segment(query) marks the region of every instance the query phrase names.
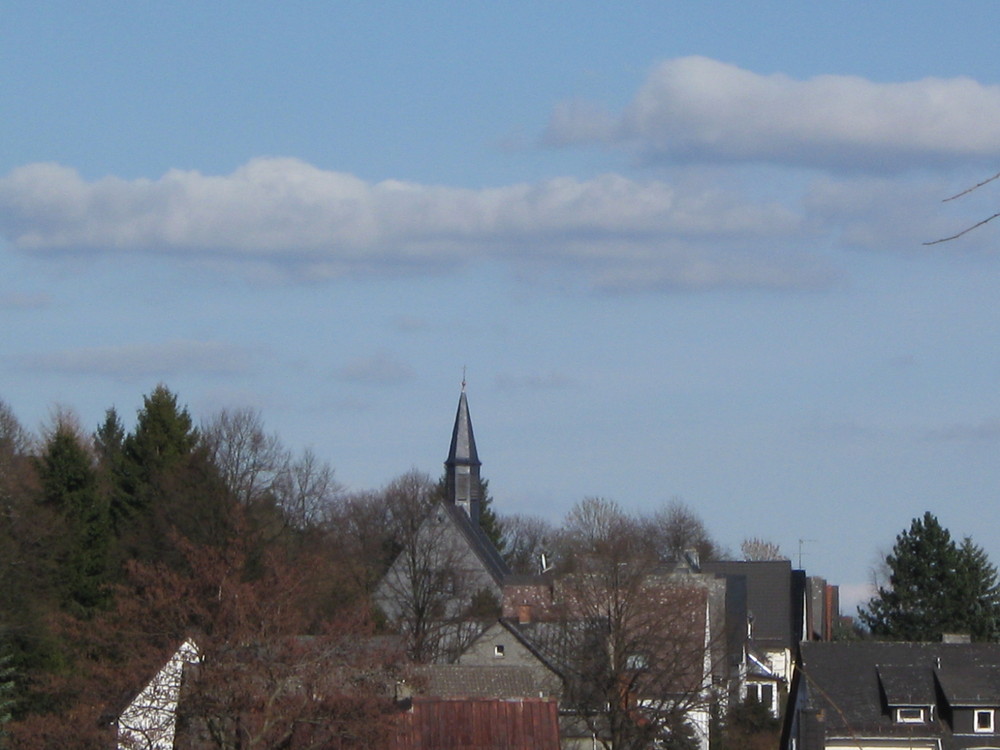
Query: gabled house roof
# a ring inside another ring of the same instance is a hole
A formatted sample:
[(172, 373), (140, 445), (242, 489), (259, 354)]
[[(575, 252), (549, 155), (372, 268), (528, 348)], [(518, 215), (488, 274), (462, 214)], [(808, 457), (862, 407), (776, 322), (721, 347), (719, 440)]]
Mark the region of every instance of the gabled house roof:
[[(925, 739), (942, 748), (1000, 747), (1000, 735), (975, 733), (971, 724), (961, 725), (960, 710), (978, 707), (1000, 710), (1000, 644), (972, 643), (856, 642), (802, 642), (787, 713), (782, 746), (788, 748), (793, 737), (817, 736), (855, 741), (864, 738), (891, 738)], [(920, 720), (902, 721), (898, 709), (925, 708)], [(798, 746), (803, 750), (825, 746), (814, 739), (814, 745), (804, 741)], [(814, 722), (814, 730), (802, 731), (810, 721)]]
[(433, 664), (416, 668), (415, 673), (421, 694), (429, 697), (447, 699), (460, 698), (464, 699), (479, 698), (514, 699), (542, 697), (543, 691), (533, 670), (526, 666), (489, 666), (446, 664)]
[(543, 699), (497, 700), (437, 700), (439, 699), (414, 698), (411, 710), (404, 716), (390, 750), (559, 750), (559, 727), (556, 701)]
[(875, 668), (886, 705), (896, 707), (929, 706), (934, 704), (936, 699), (932, 667), (926, 664), (890, 664), (878, 663)]

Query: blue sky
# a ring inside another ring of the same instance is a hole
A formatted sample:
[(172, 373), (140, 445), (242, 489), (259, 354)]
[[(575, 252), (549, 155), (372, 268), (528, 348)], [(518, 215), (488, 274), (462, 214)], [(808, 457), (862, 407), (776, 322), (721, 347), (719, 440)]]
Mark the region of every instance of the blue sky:
[(923, 246), (996, 211), (1000, 183), (948, 204), (940, 200), (1000, 170), (1000, 64), (993, 53), (1000, 4), (727, 2), (265, 3), (6, 2), (0, 9), (0, 322), (3, 332), (0, 396), (34, 430), (61, 404), (93, 428), (110, 405), (130, 419), (146, 393), (163, 381), (203, 420), (222, 407), (253, 406), (293, 449), (312, 447), (350, 489), (373, 488), (413, 466), (437, 476), (445, 456), (464, 366), (480, 452), (499, 510), (558, 518), (585, 495), (606, 496), (639, 511), (679, 498), (703, 517), (714, 536), (735, 550), (748, 535), (770, 538), (809, 570), (843, 585), (847, 601), (858, 599), (875, 561), (913, 517), (931, 509), (956, 536), (970, 535), (1000, 562), (1000, 390), (1000, 225), (988, 225), (950, 244)]

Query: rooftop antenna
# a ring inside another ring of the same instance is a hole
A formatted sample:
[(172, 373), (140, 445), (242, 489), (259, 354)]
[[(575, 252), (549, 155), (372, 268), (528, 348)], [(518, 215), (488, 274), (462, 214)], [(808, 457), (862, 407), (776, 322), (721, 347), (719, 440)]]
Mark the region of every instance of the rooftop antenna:
[(803, 547), (805, 543), (809, 542), (810, 543), (818, 541), (814, 539), (807, 539), (799, 538), (798, 541), (798, 569), (802, 570), (803, 568), (802, 560), (803, 552)]
[(461, 385), (461, 389), (463, 393), (465, 392), (466, 388), (466, 366), (463, 365), (463, 373)]

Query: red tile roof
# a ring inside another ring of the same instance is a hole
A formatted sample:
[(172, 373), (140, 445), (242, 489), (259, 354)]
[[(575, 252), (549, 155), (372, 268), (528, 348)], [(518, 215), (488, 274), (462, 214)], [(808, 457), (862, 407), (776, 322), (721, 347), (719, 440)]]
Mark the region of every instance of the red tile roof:
[(391, 750), (559, 750), (559, 733), (556, 701), (547, 699), (492, 700), (488, 699), (460, 700), (446, 700), (416, 697), (409, 712), (404, 715)]

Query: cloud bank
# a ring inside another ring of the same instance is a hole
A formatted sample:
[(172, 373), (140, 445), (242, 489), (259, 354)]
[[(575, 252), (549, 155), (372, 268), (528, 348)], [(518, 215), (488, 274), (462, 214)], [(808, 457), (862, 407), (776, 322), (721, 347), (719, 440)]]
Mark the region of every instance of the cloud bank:
[(0, 179), (0, 234), (21, 251), (37, 254), (89, 252), (155, 253), (206, 259), (273, 263), (315, 277), (408, 270), (459, 264), (478, 257), (524, 264), (574, 265), (598, 287), (613, 288), (634, 283), (688, 287), (725, 285), (780, 286), (801, 284), (816, 271), (783, 263), (774, 253), (744, 257), (751, 247), (787, 242), (801, 235), (801, 217), (776, 201), (754, 201), (729, 190), (716, 188), (680, 189), (659, 181), (638, 181), (611, 174), (584, 180), (562, 177), (535, 183), (476, 190), (390, 181), (371, 184), (349, 174), (322, 170), (293, 158), (260, 158), (225, 176), (207, 176), (195, 171), (171, 171), (158, 180), (105, 178), (88, 183), (73, 169), (51, 163), (21, 166)]
[(178, 340), (159, 344), (141, 344), (84, 348), (23, 357), (20, 363), (23, 369), (72, 375), (99, 375), (129, 378), (162, 378), (193, 372), (221, 375), (242, 374), (251, 369), (253, 358), (251, 352), (236, 346), (218, 342)]
[[(73, 168), (51, 163), (26, 164), (0, 177), (0, 238), (24, 253), (52, 258), (82, 253), (153, 254), (185, 259), (258, 278), (324, 279), (348, 276), (435, 273), (483, 260), (505, 264), (521, 279), (553, 279), (610, 292), (751, 288), (798, 289), (827, 286), (841, 275), (823, 252), (832, 248), (875, 250), (919, 248), (922, 242), (950, 235), (982, 217), (976, 209), (934, 209), (952, 187), (939, 178), (901, 176), (897, 170), (1000, 160), (1000, 88), (965, 79), (931, 79), (902, 83), (877, 83), (856, 77), (827, 75), (805, 80), (756, 73), (703, 57), (687, 57), (658, 65), (620, 116), (611, 116), (582, 101), (557, 107), (545, 135), (548, 143), (627, 146), (651, 162), (685, 163), (674, 182), (606, 174), (586, 179), (568, 177), (475, 189), (390, 180), (371, 183), (348, 173), (321, 169), (295, 158), (256, 158), (226, 176), (174, 169), (157, 179), (85, 179)], [(819, 175), (796, 170), (804, 167), (823, 170)]]
[(616, 117), (582, 101), (565, 102), (554, 109), (544, 140), (551, 145), (599, 143), (634, 146), (646, 159), (685, 162), (763, 162), (791, 166), (853, 171), (883, 172), (971, 161), (995, 161), (1000, 154), (1000, 131), (994, 125), (1000, 118), (1000, 86), (983, 85), (969, 78), (933, 78), (901, 83), (878, 83), (855, 76), (825, 75), (800, 81), (781, 74), (763, 75), (712, 59), (694, 56), (667, 61), (654, 68), (628, 107)]

